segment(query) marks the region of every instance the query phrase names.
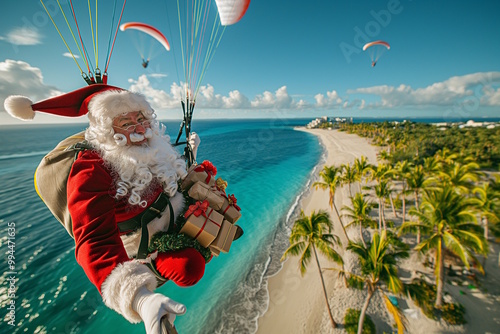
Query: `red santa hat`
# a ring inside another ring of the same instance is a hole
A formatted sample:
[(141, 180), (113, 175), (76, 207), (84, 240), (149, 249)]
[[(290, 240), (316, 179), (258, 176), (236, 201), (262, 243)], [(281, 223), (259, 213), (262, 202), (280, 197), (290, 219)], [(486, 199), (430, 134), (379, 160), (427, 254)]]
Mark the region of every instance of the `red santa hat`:
[(107, 118), (113, 118), (118, 115), (133, 111), (148, 111), (148, 115), (153, 112), (150, 106), (142, 95), (124, 90), (120, 88), (104, 84), (93, 84), (65, 94), (34, 103), (27, 97), (16, 95), (10, 96), (5, 100), (4, 105), (5, 110), (13, 117), (23, 120), (32, 120), (35, 116), (35, 111), (47, 113), (60, 116), (71, 117), (78, 117), (88, 114), (90, 121), (97, 121)]

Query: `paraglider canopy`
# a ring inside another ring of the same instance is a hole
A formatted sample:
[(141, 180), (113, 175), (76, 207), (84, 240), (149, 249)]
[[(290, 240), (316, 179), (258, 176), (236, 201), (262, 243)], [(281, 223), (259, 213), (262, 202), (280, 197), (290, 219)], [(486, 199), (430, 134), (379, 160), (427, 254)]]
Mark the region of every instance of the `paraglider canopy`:
[(370, 56), (371, 60), (371, 64), (373, 68), (374, 67), (381, 56), (384, 52), (390, 49), (390, 45), (386, 42), (381, 40), (376, 40), (378, 41), (373, 41), (365, 44), (363, 47), (363, 51), (367, 51)]
[(146, 49), (146, 46), (141, 43), (134, 43), (141, 57), (142, 61), (142, 67), (145, 68), (148, 66), (150, 59), (154, 58), (153, 48), (158, 42), (168, 51), (170, 51), (170, 45), (166, 37), (156, 28), (150, 25), (144, 23), (136, 22), (128, 22), (120, 25), (120, 31), (136, 31), (140, 36), (142, 41), (142, 37), (145, 36), (152, 37), (150, 40), (151, 44), (149, 49), (149, 53)]
[(164, 48), (168, 51), (170, 50), (170, 46), (168, 41), (166, 38), (159, 30), (152, 26), (147, 24), (136, 22), (129, 22), (121, 25), (120, 28), (121, 31), (124, 31), (128, 29), (133, 29), (144, 32), (145, 33), (153, 37), (154, 38), (163, 45)]
[(216, 3), (220, 19), (221, 25), (225, 26), (234, 24), (240, 20), (245, 14), (247, 10), (251, 0), (241, 0), (237, 1), (233, 0), (216, 0)]

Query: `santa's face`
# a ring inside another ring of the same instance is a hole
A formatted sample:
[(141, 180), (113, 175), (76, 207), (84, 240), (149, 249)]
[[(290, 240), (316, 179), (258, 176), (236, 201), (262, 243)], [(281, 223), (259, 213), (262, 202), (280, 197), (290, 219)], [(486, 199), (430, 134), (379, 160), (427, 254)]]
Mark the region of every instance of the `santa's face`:
[(126, 145), (128, 146), (132, 145), (139, 146), (148, 143), (148, 139), (146, 134), (150, 128), (150, 121), (143, 115), (141, 111), (134, 111), (126, 114), (117, 116), (113, 121), (113, 129), (116, 134), (121, 134), (125, 137), (127, 141)]

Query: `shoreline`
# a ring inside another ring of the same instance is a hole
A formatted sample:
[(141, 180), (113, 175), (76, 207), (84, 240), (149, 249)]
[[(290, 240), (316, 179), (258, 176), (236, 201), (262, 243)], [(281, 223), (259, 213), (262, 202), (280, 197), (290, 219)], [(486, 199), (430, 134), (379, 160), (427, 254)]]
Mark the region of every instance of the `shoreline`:
[[(347, 333), (343, 327), (344, 317), (347, 308), (361, 308), (367, 292), (351, 289), (347, 289), (334, 271), (322, 271), (333, 316), (338, 325), (337, 329), (332, 329), (326, 309), (326, 305), (317, 268), (313, 259), (308, 265), (304, 277), (300, 274), (297, 257), (289, 257), (278, 272), (264, 277), (268, 295), (268, 305), (266, 311), (257, 318), (257, 334), (282, 333), (319, 333), (326, 334)], [(407, 332), (420, 334), (449, 333), (495, 333), (500, 326), (500, 276), (499, 258), (500, 245), (491, 242), (489, 255), (484, 266), (488, 275), (480, 278), (480, 285), (472, 288), (465, 276), (460, 273), (455, 277), (447, 277), (446, 292), (453, 301), (461, 303), (466, 309), (466, 324), (459, 326), (448, 325), (443, 320), (435, 321), (427, 318), (411, 300), (397, 296), (400, 306), (408, 321)], [(378, 148), (370, 144), (366, 138), (334, 130), (295, 128), (295, 130), (308, 132), (317, 136), (324, 151), (321, 161), (313, 168), (318, 172), (325, 166), (345, 164), (364, 154), (370, 164), (377, 164), (376, 155)], [(327, 210), (334, 224), (334, 234), (338, 235), (345, 246), (345, 239), (336, 215), (329, 207), (327, 191), (312, 189), (298, 201), (297, 207), (303, 210), (307, 216), (320, 209)], [(383, 299), (376, 294), (372, 299), (367, 313), (376, 325), (377, 333), (394, 331), (392, 318), (386, 310)], [(419, 264), (418, 254), (400, 263), (399, 270), (402, 277), (409, 278), (416, 269), (432, 279), (432, 270)], [(350, 204), (348, 190), (344, 187), (336, 189), (335, 202), (339, 212), (343, 205)], [(336, 249), (344, 258), (346, 270), (350, 270), (353, 258), (340, 247)], [(334, 263), (328, 261), (320, 256), (319, 260), (322, 268), (335, 267)], [(358, 230), (350, 228), (346, 231), (351, 239), (357, 239)], [(401, 222), (390, 213), (386, 213), (390, 220)], [(353, 183), (353, 193), (357, 191), (358, 185)], [(314, 180), (315, 175), (311, 174), (310, 185)], [(409, 239), (410, 244), (414, 244), (414, 239)]]
[[(266, 276), (269, 300), (266, 312), (258, 318), (257, 334), (278, 333), (324, 333), (329, 330), (325, 302), (316, 265), (309, 264), (305, 275), (301, 276), (298, 265), (298, 257), (290, 257), (284, 262), (280, 271), (271, 276)], [(307, 132), (317, 136), (323, 150), (322, 158), (314, 168), (318, 173), (325, 165), (339, 165), (343, 163), (353, 163), (354, 159), (364, 155), (368, 158), (370, 163), (376, 163), (376, 149), (363, 138), (335, 130), (306, 129), (296, 126), (295, 130)], [(334, 233), (340, 237), (342, 242), (346, 242), (337, 219), (328, 204), (328, 195), (326, 191), (311, 188), (309, 193), (301, 199), (298, 205), (308, 216), (313, 210), (326, 209), (334, 222)], [(336, 274), (332, 271), (328, 271), (323, 274), (328, 292), (343, 283), (337, 281)], [(347, 189), (339, 188), (334, 199), (338, 208), (348, 203)], [(320, 257), (321, 267), (325, 268), (333, 266), (333, 264)], [(334, 315), (335, 322), (343, 323), (343, 315), (339, 317)], [(326, 326), (321, 325), (326, 322)]]

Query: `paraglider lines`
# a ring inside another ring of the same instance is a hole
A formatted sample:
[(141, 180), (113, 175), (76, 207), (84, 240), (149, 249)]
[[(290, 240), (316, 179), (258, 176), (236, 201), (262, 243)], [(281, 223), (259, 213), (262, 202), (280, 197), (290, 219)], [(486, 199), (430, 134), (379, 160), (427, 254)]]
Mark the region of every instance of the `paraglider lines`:
[(89, 19), (90, 21), (91, 33), (95, 58), (96, 64), (96, 68), (98, 68), (98, 49), (95, 49), (98, 47), (97, 36), (97, 0), (96, 1), (96, 35), (94, 38), (94, 31), (92, 18), (92, 14), (91, 9), (90, 0), (88, 0)]
[(40, 0), (41, 3), (47, 13), (53, 24), (60, 36), (68, 50), (72, 56), (72, 57), (80, 71), (83, 73), (83, 71), (76, 60), (75, 56), (74, 55), (66, 42), (59, 29), (56, 24), (42, 0)]
[[(115, 0), (113, 15), (109, 37), (108, 48), (106, 55), (105, 69), (102, 76), (98, 64), (99, 59), (98, 42), (98, 0), (95, 3), (95, 30), (90, 0), (88, 0), (88, 7), (94, 54), (95, 56), (96, 68), (94, 69), (88, 52), (82, 37), (72, 0), (68, 0), (68, 7), (73, 17), (78, 35), (79, 42), (78, 42), (72, 27), (68, 20), (67, 16), (61, 5), (59, 0), (56, 0), (63, 16), (69, 31), (72, 36), (76, 46), (88, 71), (88, 75), (84, 72), (71, 49), (62, 34), (61, 31), (43, 2), (43, 0), (40, 0), (41, 3), (59, 35), (80, 71), (83, 78), (89, 85), (96, 83), (106, 83), (107, 79), (107, 71), (116, 38), (118, 27), (116, 29), (114, 38), (112, 38), (114, 24), (117, 4), (117, 0)], [(124, 0), (118, 25), (122, 17), (125, 8), (126, 0)]]
[(74, 9), (73, 5), (72, 0), (69, 0), (69, 2), (74, 19), (75, 23), (78, 33), (80, 41), (83, 51), (85, 62), (86, 63), (90, 78), (85, 75), (82, 71), (82, 75), (85, 80), (89, 85), (92, 84), (93, 75), (92, 74), (90, 67), (94, 68), (93, 67), (88, 58), (88, 54), (82, 38), (81, 35), (78, 23)]
[(111, 43), (111, 39), (113, 28), (113, 27), (115, 20), (115, 16), (116, 10), (117, 0), (115, 0), (114, 8), (113, 10), (112, 23), (110, 31), (110, 36), (108, 44), (108, 48), (109, 52), (106, 57), (104, 75), (106, 79), (107, 75), (107, 71), (109, 64), (116, 39), (118, 31), (123, 14), (126, 2), (126, 0), (124, 0), (124, 1), (121, 12), (116, 29), (112, 44)]

